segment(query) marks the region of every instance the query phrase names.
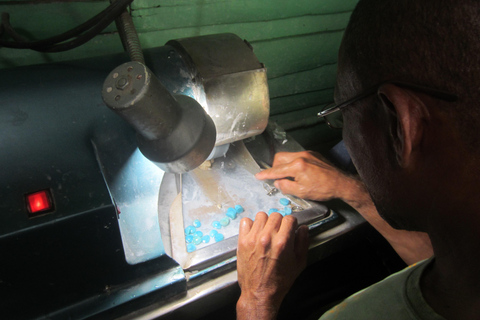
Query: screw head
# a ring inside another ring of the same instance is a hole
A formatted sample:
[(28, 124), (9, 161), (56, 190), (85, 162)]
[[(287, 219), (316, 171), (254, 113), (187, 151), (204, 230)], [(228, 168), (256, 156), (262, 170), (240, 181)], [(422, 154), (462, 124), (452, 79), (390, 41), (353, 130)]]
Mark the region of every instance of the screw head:
[(126, 77), (122, 77), (117, 80), (115, 85), (117, 89), (122, 90), (126, 87), (128, 86), (129, 82), (127, 78)]

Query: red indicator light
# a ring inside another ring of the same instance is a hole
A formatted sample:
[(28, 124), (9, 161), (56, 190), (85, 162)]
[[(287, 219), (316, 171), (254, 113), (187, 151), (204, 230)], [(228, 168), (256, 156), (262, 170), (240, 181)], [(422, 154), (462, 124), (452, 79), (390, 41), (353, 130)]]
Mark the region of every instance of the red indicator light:
[(27, 207), (30, 214), (33, 214), (51, 210), (52, 208), (53, 210), (53, 204), (48, 190), (43, 190), (31, 194), (27, 194), (26, 197), (27, 203)]

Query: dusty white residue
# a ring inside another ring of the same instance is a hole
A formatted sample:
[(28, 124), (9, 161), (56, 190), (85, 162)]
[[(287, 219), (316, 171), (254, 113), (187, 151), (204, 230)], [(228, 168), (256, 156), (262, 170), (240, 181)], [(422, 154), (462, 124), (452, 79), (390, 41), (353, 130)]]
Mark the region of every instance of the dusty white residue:
[(180, 76), (184, 78), (191, 79), (193, 76), (188, 72), (186, 70), (180, 69)]
[(150, 230), (156, 226), (156, 221), (154, 221), (151, 219), (146, 219), (144, 225), (147, 230)]
[[(240, 127), (240, 126), (242, 123), (244, 128), (245, 126), (246, 117), (245, 114), (242, 112), (240, 112), (235, 118), (232, 122), (231, 126), (230, 131), (234, 132), (236, 128)], [(243, 120), (243, 124), (242, 122)]]

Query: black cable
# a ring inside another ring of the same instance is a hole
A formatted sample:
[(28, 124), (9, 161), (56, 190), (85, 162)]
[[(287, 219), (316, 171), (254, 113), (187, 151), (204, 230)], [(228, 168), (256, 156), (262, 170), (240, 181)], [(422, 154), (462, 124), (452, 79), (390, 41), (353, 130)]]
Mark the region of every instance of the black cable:
[[(42, 52), (58, 52), (72, 49), (88, 41), (108, 26), (116, 17), (122, 13), (125, 8), (134, 0), (118, 0), (111, 4), (101, 12), (95, 16), (78, 26), (64, 33), (46, 39), (34, 41), (25, 41), (23, 37), (16, 33), (12, 26), (10, 25), (8, 13), (3, 13), (0, 31), (2, 28), (4, 33), (9, 35), (16, 41), (10, 41), (0, 40), (0, 46), (19, 49), (31, 49)], [(60, 43), (74, 37), (78, 38), (68, 42)], [(87, 31), (82, 35), (80, 33)]]
[(20, 35), (16, 33), (14, 29), (10, 24), (9, 18), (10, 18), (8, 13), (2, 13), (1, 18), (1, 25), (5, 34), (9, 35), (11, 37), (16, 41), (25, 41), (25, 39)]
[(97, 35), (109, 25), (124, 11), (126, 6), (134, 0), (120, 0), (115, 2), (121, 2), (126, 3), (125, 6), (117, 6), (110, 12), (105, 16), (105, 18), (87, 32), (73, 40), (51, 46), (34, 48), (33, 50), (41, 52), (60, 52), (69, 50), (77, 47), (87, 42)]
[(49, 38), (43, 40), (33, 41), (23, 41), (15, 39), (18, 35), (13, 29), (10, 25), (9, 21), (9, 17), (8, 13), (2, 14), (2, 24), (8, 32), (6, 32), (16, 40), (15, 42), (8, 42), (0, 41), (0, 45), (11, 48), (31, 49), (38, 46), (44, 46), (53, 45), (79, 35), (83, 32), (93, 27), (101, 21), (105, 16), (107, 14), (113, 10), (116, 6), (110, 5), (104, 10), (86, 22), (62, 34)]

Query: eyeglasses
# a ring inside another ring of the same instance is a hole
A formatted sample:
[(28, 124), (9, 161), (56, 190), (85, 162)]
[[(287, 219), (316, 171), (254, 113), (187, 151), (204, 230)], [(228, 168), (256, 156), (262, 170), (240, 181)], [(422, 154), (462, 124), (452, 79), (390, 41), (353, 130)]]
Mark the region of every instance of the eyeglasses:
[(342, 113), (338, 111), (377, 92), (380, 87), (385, 84), (393, 84), (400, 87), (417, 91), (448, 102), (454, 102), (458, 100), (458, 96), (447, 92), (411, 83), (399, 81), (385, 81), (368, 89), (362, 93), (348, 100), (338, 104), (330, 104), (325, 106), (316, 116), (324, 118), (329, 127), (336, 129), (341, 129), (343, 126), (343, 120)]

